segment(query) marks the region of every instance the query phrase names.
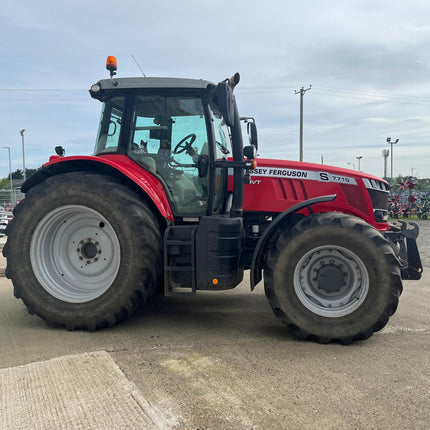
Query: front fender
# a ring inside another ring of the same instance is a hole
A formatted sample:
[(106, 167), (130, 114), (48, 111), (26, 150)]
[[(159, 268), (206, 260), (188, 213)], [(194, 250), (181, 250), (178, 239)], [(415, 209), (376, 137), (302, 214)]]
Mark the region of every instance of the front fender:
[(266, 249), (274, 235), (281, 227), (287, 217), (305, 208), (309, 208), (313, 205), (320, 203), (332, 201), (336, 198), (336, 194), (331, 195), (322, 196), (303, 201), (291, 207), (277, 216), (274, 220), (265, 230), (258, 242), (254, 250), (251, 264), (250, 277), (251, 291), (253, 291), (255, 287), (262, 279), (262, 266), (264, 261), (264, 257)]
[(21, 191), (25, 193), (33, 187), (51, 176), (74, 171), (89, 171), (99, 173), (119, 179), (139, 191), (143, 191), (159, 212), (161, 216), (169, 220), (174, 221), (174, 216), (164, 189), (158, 179), (142, 168), (126, 156), (118, 154), (101, 156), (82, 156), (60, 157), (55, 156), (51, 157), (49, 162), (45, 164), (22, 185)]

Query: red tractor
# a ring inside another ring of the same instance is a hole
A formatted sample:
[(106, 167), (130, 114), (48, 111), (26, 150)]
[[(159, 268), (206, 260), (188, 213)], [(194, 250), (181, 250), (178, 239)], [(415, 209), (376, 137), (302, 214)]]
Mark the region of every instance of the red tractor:
[[(3, 251), (7, 261), (6, 275), (13, 281), (15, 297), (22, 299), (29, 311), (51, 323), (70, 329), (95, 329), (112, 325), (127, 317), (162, 286), (166, 295), (195, 295), (197, 290), (230, 290), (242, 281), (245, 269), (250, 269), (251, 290), (264, 278), (265, 293), (275, 314), (294, 335), (324, 343), (332, 341), (348, 344), (354, 340), (367, 338), (384, 326), (397, 307), (403, 279), (420, 279), (422, 268), (416, 242), (418, 227), (414, 224), (388, 224), (388, 184), (381, 179), (355, 171), (315, 164), (259, 158), (256, 166), (257, 130), (253, 119), (239, 117), (233, 90), (239, 81), (239, 74), (216, 84), (203, 80), (167, 78), (115, 78), (116, 62), (111, 57), (106, 65), (112, 77), (98, 82), (90, 88), (91, 97), (103, 103), (94, 156), (64, 156), (63, 147), (56, 147), (56, 154), (22, 186), (27, 197), (14, 209), (14, 218), (7, 228), (8, 239)], [(241, 120), (246, 122), (251, 145), (243, 146)]]

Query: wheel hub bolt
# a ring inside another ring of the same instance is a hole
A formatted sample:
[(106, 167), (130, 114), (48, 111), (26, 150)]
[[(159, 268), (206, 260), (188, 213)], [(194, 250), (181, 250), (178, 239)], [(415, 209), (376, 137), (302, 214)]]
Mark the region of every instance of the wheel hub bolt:
[(77, 249), (78, 257), (81, 262), (85, 260), (86, 264), (89, 264), (97, 262), (101, 253), (102, 253), (101, 248), (99, 242), (98, 242), (91, 238), (87, 238), (80, 241)]

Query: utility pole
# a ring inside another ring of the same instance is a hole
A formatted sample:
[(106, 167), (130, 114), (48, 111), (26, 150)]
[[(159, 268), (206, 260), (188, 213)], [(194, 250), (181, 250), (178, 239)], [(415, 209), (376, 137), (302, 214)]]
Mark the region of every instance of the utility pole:
[(26, 180), (26, 175), (25, 158), (24, 141), (24, 135), (25, 129), (23, 129), (19, 132), (22, 138), (22, 148), (23, 166), (23, 177), (24, 183)]
[(306, 92), (311, 89), (311, 85), (306, 89), (305, 90), (303, 86), (300, 90), (295, 90), (295, 94), (300, 94), (300, 161), (303, 161), (303, 97)]

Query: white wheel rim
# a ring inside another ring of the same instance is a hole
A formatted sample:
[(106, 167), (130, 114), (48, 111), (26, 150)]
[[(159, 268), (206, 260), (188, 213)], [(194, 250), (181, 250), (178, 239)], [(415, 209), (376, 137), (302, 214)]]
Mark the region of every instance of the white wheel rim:
[(356, 310), (362, 305), (369, 291), (369, 277), (368, 272), (362, 260), (354, 252), (339, 246), (322, 246), (311, 250), (302, 257), (296, 267), (294, 274), (294, 288), (298, 298), (305, 307), (317, 315), (336, 318), (348, 315)]
[(107, 220), (98, 212), (84, 206), (71, 205), (59, 207), (47, 214), (38, 224), (32, 237), (30, 248), (30, 256), (34, 274), (41, 285), (48, 293), (60, 300), (71, 303), (84, 303), (95, 299), (107, 291), (116, 278), (120, 265), (120, 246), (118, 238), (114, 230)]

